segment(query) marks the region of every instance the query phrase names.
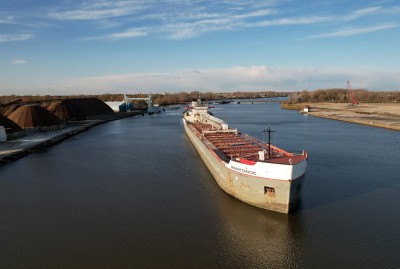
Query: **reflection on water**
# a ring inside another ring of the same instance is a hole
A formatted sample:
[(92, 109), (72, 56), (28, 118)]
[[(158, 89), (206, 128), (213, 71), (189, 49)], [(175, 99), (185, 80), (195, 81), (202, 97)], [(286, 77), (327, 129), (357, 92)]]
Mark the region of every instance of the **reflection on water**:
[(129, 118), (104, 124), (65, 141), (47, 151), (29, 156), (0, 169), (0, 264), (5, 268), (109, 268), (142, 267), (183, 267), (194, 266), (204, 268), (227, 267), (276, 268), (353, 267), (396, 267), (400, 262), (398, 242), (400, 215), (395, 213), (400, 202), (399, 165), (400, 153), (399, 132), (304, 116), (292, 111), (281, 110), (277, 104), (259, 105), (232, 105), (220, 105), (213, 112), (241, 131), (262, 139), (262, 131), (269, 123), (277, 132), (271, 141), (285, 149), (296, 152), (309, 151), (310, 156), (300, 209), (290, 215), (270, 212), (247, 205), (225, 194), (218, 186), (184, 133), (181, 120), (182, 110), (169, 111), (159, 115)]
[(223, 243), (220, 247), (225, 247), (230, 255), (225, 264), (229, 267), (241, 264), (249, 268), (296, 268), (301, 262), (300, 253), (296, 246), (295, 240), (302, 232), (301, 218), (297, 218), (292, 221), (288, 215), (272, 212), (265, 211), (239, 202), (233, 198), (229, 197), (229, 199), (221, 199), (216, 202), (219, 210), (220, 217), (224, 220), (220, 229), (220, 239)]

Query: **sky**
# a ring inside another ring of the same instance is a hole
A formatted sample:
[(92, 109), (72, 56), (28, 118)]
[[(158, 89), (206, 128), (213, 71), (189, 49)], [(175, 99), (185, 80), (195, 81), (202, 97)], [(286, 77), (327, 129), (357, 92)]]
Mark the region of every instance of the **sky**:
[(19, 94), (39, 95), (54, 94), (150, 93), (190, 91), (213, 92), (254, 91), (296, 91), (346, 87), (349, 80), (353, 89), (362, 88), (375, 91), (400, 91), (400, 0), (386, 0), (259, 0), (194, 0), (190, 1), (178, 0), (59, 0), (55, 1), (35, 0), (2, 0), (0, 4), (0, 95)]

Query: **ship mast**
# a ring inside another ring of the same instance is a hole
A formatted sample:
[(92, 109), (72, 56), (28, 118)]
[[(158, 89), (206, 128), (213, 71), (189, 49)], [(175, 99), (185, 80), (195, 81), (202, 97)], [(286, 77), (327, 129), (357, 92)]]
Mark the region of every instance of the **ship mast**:
[(263, 131), (263, 132), (268, 134), (268, 143), (267, 141), (268, 149), (267, 147), (268, 151), (268, 158), (271, 158), (271, 147), (270, 149), (271, 142), (270, 144), (271, 138), (271, 132), (276, 132), (275, 130), (271, 130), (270, 127), (270, 123), (268, 129), (264, 130)]

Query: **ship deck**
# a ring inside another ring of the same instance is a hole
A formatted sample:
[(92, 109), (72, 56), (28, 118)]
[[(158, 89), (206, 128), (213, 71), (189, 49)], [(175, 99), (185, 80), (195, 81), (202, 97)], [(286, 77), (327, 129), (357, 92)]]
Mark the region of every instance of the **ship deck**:
[[(272, 145), (270, 147), (270, 156), (268, 156), (268, 145), (246, 134), (239, 133), (234, 131), (218, 130), (213, 125), (204, 123), (190, 123), (190, 125), (196, 129), (198, 137), (210, 148), (211, 148), (220, 159), (227, 162), (231, 159), (250, 165), (253, 165), (257, 162), (262, 162), (278, 164), (295, 164), (304, 160), (306, 156), (292, 154)], [(264, 160), (259, 160), (259, 152), (264, 150), (265, 154)]]

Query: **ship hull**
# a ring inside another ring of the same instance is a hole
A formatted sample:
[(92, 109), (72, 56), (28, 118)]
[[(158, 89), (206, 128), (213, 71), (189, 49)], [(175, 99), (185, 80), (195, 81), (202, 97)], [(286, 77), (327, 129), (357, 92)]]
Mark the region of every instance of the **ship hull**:
[(289, 213), (295, 209), (298, 205), (300, 200), (301, 190), (304, 177), (304, 173), (293, 179), (283, 180), (247, 175), (228, 168), (226, 163), (222, 160), (200, 140), (200, 139), (187, 124), (183, 119), (185, 132), (200, 156), (220, 187), (228, 194), (244, 202), (254, 206), (273, 211), (284, 213)]

